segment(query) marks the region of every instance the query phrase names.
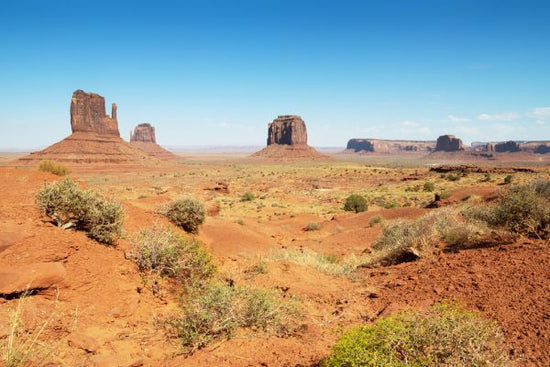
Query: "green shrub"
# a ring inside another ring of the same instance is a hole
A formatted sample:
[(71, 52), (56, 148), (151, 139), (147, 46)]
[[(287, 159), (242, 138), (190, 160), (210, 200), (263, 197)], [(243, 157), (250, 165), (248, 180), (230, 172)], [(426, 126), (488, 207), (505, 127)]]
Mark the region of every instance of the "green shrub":
[(413, 311), (403, 312), (397, 315), (378, 320), (375, 324), (355, 327), (342, 335), (334, 347), (330, 356), (321, 364), (326, 367), (357, 366), (509, 366), (510, 362), (503, 335), (499, 326), (495, 322), (483, 319), (478, 313), (466, 310), (450, 303), (438, 303), (425, 312)]
[(185, 199), (181, 199), (170, 203), (163, 213), (169, 220), (186, 231), (194, 234), (198, 233), (199, 226), (205, 222), (205, 209), (203, 203), (197, 199), (189, 198)]
[(447, 191), (440, 193), (439, 195), (440, 199), (444, 200), (449, 198), (451, 197), (451, 193)]
[(38, 192), (36, 198), (38, 205), (43, 213), (53, 219), (56, 224), (61, 228), (66, 229), (71, 227), (88, 232), (88, 236), (104, 244), (112, 244), (117, 236), (120, 236), (122, 228), (124, 212), (120, 204), (110, 199), (106, 199), (98, 193), (93, 191), (80, 189), (77, 184), (67, 178), (65, 180), (49, 184), (45, 184)]
[(240, 287), (231, 286), (225, 282), (215, 282), (196, 294), (190, 294), (186, 301), (182, 306), (180, 314), (167, 321), (169, 327), (173, 328), (176, 334), (180, 339), (185, 351), (189, 353), (201, 348), (216, 339), (223, 337), (228, 339), (232, 337), (236, 329), (240, 327), (266, 331), (282, 336), (291, 334), (294, 330), (298, 314), (295, 307), (290, 303), (285, 303), (280, 297), (267, 292)]
[(362, 196), (357, 194), (352, 194), (346, 198), (343, 209), (346, 211), (353, 211), (356, 213), (363, 212), (368, 210), (368, 207), (366, 199)]
[(507, 184), (511, 184), (513, 180), (513, 176), (512, 175), (508, 175), (504, 178), (503, 183), (507, 185)]
[(216, 269), (211, 260), (209, 253), (201, 249), (196, 241), (187, 239), (175, 231), (168, 228), (162, 228), (157, 225), (149, 229), (142, 230), (133, 237), (128, 257), (135, 262), (141, 272), (152, 273), (162, 276), (175, 277), (187, 287), (199, 287), (211, 278)]
[(478, 206), (469, 208), (463, 211), (465, 216), (471, 218), (483, 221), (494, 227), (501, 227), (513, 233), (528, 236), (547, 238), (550, 233), (550, 181), (546, 180), (540, 180), (529, 184), (514, 186), (510, 188), (502, 194), (496, 204), (489, 206)]
[(65, 176), (69, 174), (70, 174), (70, 170), (66, 167), (56, 163), (50, 160), (44, 160), (39, 162), (39, 170), (44, 172), (48, 172), (59, 176)]
[(317, 222), (309, 222), (305, 228), (306, 231), (316, 231), (321, 229), (321, 224)]
[(383, 220), (382, 217), (377, 215), (377, 216), (372, 217), (369, 222), (369, 226), (372, 227), (376, 225), (377, 224), (382, 223)]
[(448, 181), (452, 181), (452, 182), (460, 180), (460, 176), (459, 176), (452, 174), (448, 174), (446, 177), (446, 178)]
[(428, 192), (433, 192), (435, 189), (435, 184), (432, 182), (428, 181), (426, 182), (425, 182), (423, 187), (423, 191)]
[(247, 192), (241, 197), (241, 201), (244, 202), (253, 201), (255, 199), (255, 195), (254, 194), (250, 192)]

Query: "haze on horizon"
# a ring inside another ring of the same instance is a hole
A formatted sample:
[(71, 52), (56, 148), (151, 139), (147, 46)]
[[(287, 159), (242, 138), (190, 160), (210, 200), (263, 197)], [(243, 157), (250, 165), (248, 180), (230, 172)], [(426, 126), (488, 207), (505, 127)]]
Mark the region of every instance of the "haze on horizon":
[(288, 1), (218, 0), (198, 1), (101, 1), (87, 2), (7, 0), (0, 14), (0, 123), (2, 127), (0, 150), (42, 148), (70, 135), (69, 106), (72, 93), (77, 89), (98, 93), (118, 105), (119, 129), (124, 140), (136, 124), (149, 121), (156, 127), (158, 143), (165, 146), (264, 146), (267, 124), (280, 114), (299, 114), (308, 126), (309, 143), (314, 146), (344, 146), (350, 138), (435, 140), (441, 134), (453, 134), (465, 141), (550, 140), (550, 2), (477, 0), (453, 1)]

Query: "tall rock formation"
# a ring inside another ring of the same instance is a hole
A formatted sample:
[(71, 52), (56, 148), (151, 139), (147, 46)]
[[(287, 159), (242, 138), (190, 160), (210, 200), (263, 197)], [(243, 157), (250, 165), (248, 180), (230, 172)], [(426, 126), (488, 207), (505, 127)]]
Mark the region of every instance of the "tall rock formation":
[(36, 165), (43, 160), (52, 160), (70, 167), (74, 170), (86, 170), (91, 167), (101, 170), (112, 170), (119, 171), (124, 168), (133, 169), (147, 166), (158, 167), (162, 162), (153, 155), (142, 150), (126, 142), (120, 138), (118, 126), (116, 104), (112, 104), (112, 116), (105, 114), (105, 101), (103, 97), (94, 93), (88, 93), (78, 90), (73, 93), (70, 106), (70, 120), (72, 131), (71, 135), (41, 151), (35, 152), (14, 162), (11, 166), (31, 166)]
[(458, 151), (463, 151), (464, 149), (461, 139), (457, 138), (453, 135), (443, 135), (438, 137), (436, 144), (435, 151), (453, 152)]
[(120, 136), (118, 128), (117, 113), (117, 107), (115, 103), (112, 104), (112, 117), (105, 113), (105, 98), (95, 93), (87, 93), (81, 90), (77, 90), (73, 94), (70, 107), (71, 127), (73, 133), (80, 132), (89, 132), (104, 135)]
[(508, 141), (504, 142), (501, 142), (494, 145), (494, 150), (499, 153), (506, 152), (519, 152), (520, 150), (520, 145), (514, 141)]
[(156, 143), (155, 128), (149, 123), (141, 123), (136, 126), (133, 133), (130, 131), (130, 144), (139, 148), (144, 151), (157, 157), (164, 160), (169, 159), (176, 159), (179, 157), (174, 154), (163, 148)]
[(328, 157), (320, 153), (313, 148), (307, 145), (307, 132), (305, 123), (300, 116), (294, 115), (280, 115), (268, 125), (268, 130), (267, 147), (260, 151), (253, 154), (252, 157), (274, 158), (278, 159), (293, 158), (316, 159), (327, 159)]
[(283, 115), (278, 117), (269, 124), (268, 129), (267, 145), (277, 144), (282, 145), (292, 145), (307, 144), (307, 132), (305, 123), (300, 116), (294, 115)]

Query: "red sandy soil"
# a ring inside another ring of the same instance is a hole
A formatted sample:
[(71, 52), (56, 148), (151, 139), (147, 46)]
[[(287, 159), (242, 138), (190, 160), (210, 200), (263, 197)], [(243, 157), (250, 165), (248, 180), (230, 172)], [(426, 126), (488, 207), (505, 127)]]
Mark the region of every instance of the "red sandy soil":
[[(25, 300), (25, 319), (30, 328), (51, 319), (43, 338), (54, 353), (51, 358), (57, 365), (100, 366), (295, 366), (311, 366), (327, 356), (342, 330), (359, 323), (368, 322), (405, 308), (422, 308), (442, 299), (454, 299), (501, 324), (513, 355), (521, 366), (550, 366), (550, 247), (536, 241), (520, 242), (512, 245), (439, 254), (430, 259), (385, 268), (361, 269), (351, 277), (327, 275), (312, 268), (283, 261), (267, 263), (268, 272), (250, 277), (246, 271), (272, 250), (284, 247), (305, 247), (325, 254), (358, 255), (368, 249), (380, 231), (380, 226), (371, 227), (368, 222), (376, 214), (388, 219), (418, 217), (428, 210), (407, 208), (375, 211), (360, 214), (338, 213), (325, 221), (310, 213), (283, 217), (261, 223), (249, 221), (242, 225), (220, 217), (208, 217), (198, 239), (211, 250), (222, 274), (240, 284), (256, 287), (282, 289), (286, 297), (295, 297), (303, 308), (304, 315), (298, 334), (285, 339), (241, 329), (232, 340), (220, 340), (189, 356), (178, 355), (178, 340), (168, 339), (153, 320), (176, 309), (177, 301), (166, 286), (157, 297), (143, 283), (135, 265), (123, 255), (129, 244), (122, 239), (116, 247), (102, 246), (79, 232), (59, 230), (40, 214), (35, 204), (34, 195), (42, 183), (60, 179), (50, 174), (1, 168), (0, 175), (0, 269), (39, 263), (61, 263), (67, 274), (57, 293), (54, 289), (43, 290)], [(153, 210), (139, 207), (134, 202), (122, 200), (126, 213), (125, 231), (132, 233), (155, 222), (169, 224)], [(0, 339), (6, 335), (9, 328), (9, 316), (19, 300), (0, 298)], [(304, 225), (313, 220), (321, 222), (321, 231), (303, 231)], [(145, 199), (145, 204), (155, 207), (165, 200), (162, 196)], [(483, 189), (479, 196), (491, 195)]]

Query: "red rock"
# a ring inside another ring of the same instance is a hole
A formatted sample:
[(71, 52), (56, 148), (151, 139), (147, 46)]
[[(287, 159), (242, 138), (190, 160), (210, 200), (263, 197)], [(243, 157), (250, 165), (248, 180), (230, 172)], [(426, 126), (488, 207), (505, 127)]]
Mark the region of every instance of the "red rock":
[(424, 152), (430, 152), (435, 150), (436, 142), (432, 141), (397, 140), (372, 139), (350, 139), (347, 144), (346, 151), (349, 152), (369, 152), (392, 153)]
[(461, 139), (457, 138), (453, 135), (443, 135), (438, 137), (435, 150), (438, 151), (452, 152), (455, 151), (463, 151), (464, 149)]
[(141, 123), (136, 126), (133, 133), (130, 131), (130, 142), (137, 142), (156, 143), (155, 128), (151, 124), (147, 123)]
[(62, 263), (38, 263), (27, 265), (23, 265), (5, 268), (0, 271), (0, 294), (7, 295), (20, 293), (29, 290), (35, 290), (46, 289), (62, 283), (66, 276), (66, 271)]
[(117, 108), (116, 104), (112, 103), (112, 117), (105, 113), (105, 98), (95, 93), (87, 93), (81, 90), (77, 90), (73, 94), (70, 107), (71, 123), (72, 132), (91, 132), (104, 135), (108, 135), (119, 136), (117, 117)]
[(514, 141), (508, 141), (506, 142), (501, 142), (494, 145), (494, 150), (497, 152), (516, 152), (520, 151), (520, 145)]
[(305, 122), (301, 118), (300, 116), (294, 115), (283, 115), (278, 117), (269, 124), (268, 129), (268, 134), (267, 145), (277, 144), (282, 145), (290, 145), (307, 144), (307, 134)]

